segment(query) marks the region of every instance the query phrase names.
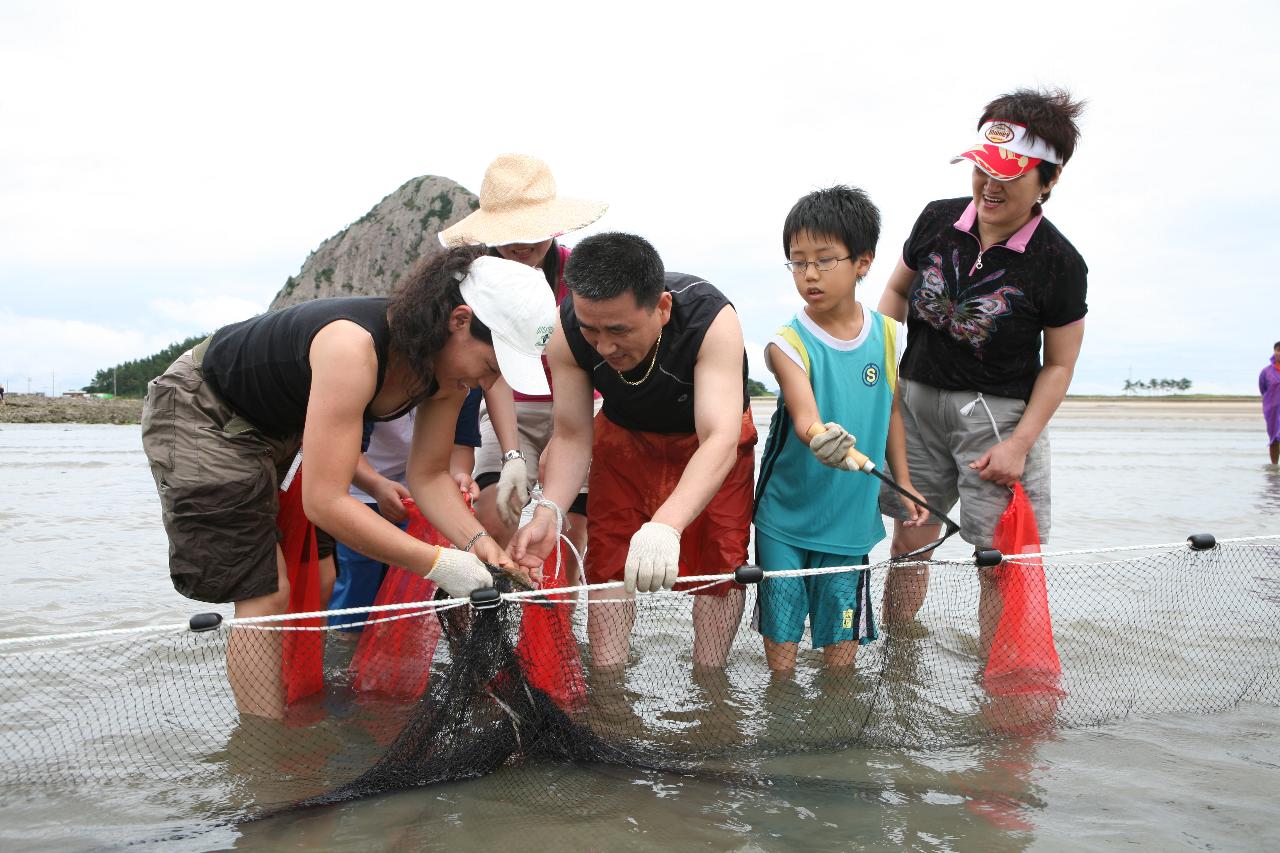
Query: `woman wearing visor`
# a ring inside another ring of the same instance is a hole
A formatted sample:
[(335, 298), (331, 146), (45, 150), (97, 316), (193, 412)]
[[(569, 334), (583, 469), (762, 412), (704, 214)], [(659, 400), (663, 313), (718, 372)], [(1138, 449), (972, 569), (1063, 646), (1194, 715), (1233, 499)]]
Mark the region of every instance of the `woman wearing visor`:
[[(948, 510), (959, 499), (961, 536), (977, 548), (990, 548), (995, 525), (1009, 502), (1011, 485), (1021, 480), (1035, 510), (1043, 543), (1050, 524), (1050, 451), (1046, 426), (1068, 390), (1083, 338), (1087, 268), (1080, 254), (1043, 212), (1077, 143), (1082, 106), (1065, 92), (1021, 89), (990, 101), (979, 118), (976, 144), (951, 160), (972, 165), (968, 195), (929, 203), (918, 217), (879, 304), (879, 312), (908, 323), (908, 343), (900, 368), (900, 391), (912, 484), (930, 504)], [(927, 568), (891, 571), (885, 590), (885, 623), (911, 619), (925, 599)], [(930, 517), (912, 526), (896, 494), (884, 492), (881, 510), (895, 519), (892, 553), (904, 553), (937, 539), (939, 522)], [(983, 573), (980, 612), (985, 643), (999, 606), (988, 571)]]

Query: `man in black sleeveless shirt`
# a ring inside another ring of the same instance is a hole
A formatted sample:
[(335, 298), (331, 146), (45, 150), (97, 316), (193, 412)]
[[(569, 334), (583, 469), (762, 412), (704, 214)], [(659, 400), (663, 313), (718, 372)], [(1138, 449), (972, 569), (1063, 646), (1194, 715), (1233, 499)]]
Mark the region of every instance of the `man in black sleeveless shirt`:
[[(741, 327), (733, 306), (714, 286), (694, 276), (665, 272), (656, 250), (639, 236), (609, 232), (581, 241), (569, 259), (564, 275), (573, 298), (562, 301), (559, 322), (546, 350), (555, 391), (553, 435), (544, 458), (544, 499), (513, 543), (512, 555), (526, 567), (539, 567), (552, 547), (566, 506), (572, 501), (590, 464), (587, 581), (592, 584), (623, 580), (625, 589), (591, 590), (591, 600), (616, 604), (589, 608), (588, 633), (595, 667), (617, 667), (625, 663), (634, 615), (633, 593), (674, 587), (677, 577), (725, 574), (747, 561), (756, 435), (748, 407), (746, 361)], [(693, 661), (698, 666), (723, 666), (744, 606), (742, 590), (729, 582), (696, 590)], [(593, 387), (603, 393), (603, 410), (593, 421)]]

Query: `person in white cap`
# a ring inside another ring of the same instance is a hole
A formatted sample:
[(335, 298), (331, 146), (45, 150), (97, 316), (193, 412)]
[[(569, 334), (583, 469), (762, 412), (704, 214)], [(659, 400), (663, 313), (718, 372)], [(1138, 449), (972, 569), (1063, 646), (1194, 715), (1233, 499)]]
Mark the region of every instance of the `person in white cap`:
[[(445, 245), (480, 244), (488, 246), (491, 255), (519, 262), (542, 272), (558, 306), (569, 293), (562, 274), (571, 251), (556, 238), (595, 222), (607, 209), (605, 202), (559, 197), (550, 168), (541, 159), (521, 154), (503, 154), (494, 159), (486, 170), (479, 197), (480, 208), (439, 235)], [(486, 394), (480, 425), (481, 445), (476, 455), (475, 479), (482, 492), (475, 511), (482, 524), (504, 543), (514, 534), (522, 507), (528, 502), (530, 481), (537, 478), (538, 464), (552, 433), (552, 395), (513, 392), (500, 380)], [(566, 534), (580, 554), (586, 550), (587, 485), (585, 479), (577, 495), (566, 509)]]
[[(951, 161), (972, 165), (968, 196), (929, 203), (918, 217), (879, 304), (880, 312), (908, 324), (908, 343), (900, 368), (900, 394), (907, 439), (907, 462), (914, 488), (932, 505), (944, 511), (961, 501), (960, 535), (978, 549), (990, 548), (995, 525), (1010, 500), (1009, 486), (1021, 480), (1035, 510), (1043, 543), (1050, 524), (1048, 422), (1067, 392), (1081, 346), (1086, 312), (1087, 268), (1082, 256), (1042, 212), (1079, 140), (1077, 119), (1084, 106), (1064, 92), (1022, 90), (995, 98), (981, 113), (976, 143)], [(882, 612), (887, 625), (913, 618), (925, 596), (928, 569), (891, 571)], [(905, 553), (936, 540), (940, 521), (930, 518), (920, 525), (906, 525), (907, 513), (895, 494), (886, 490), (881, 495), (881, 510), (895, 519), (892, 552)], [(983, 642), (989, 641), (999, 606), (991, 574), (983, 573), (980, 609)]]
[[(458, 413), (471, 388), (490, 386), (501, 375), (515, 388), (537, 393), (548, 390), (540, 355), (554, 324), (555, 305), (540, 275), (520, 264), (483, 256), (481, 249), (460, 248), (438, 254), (410, 272), (392, 297), (321, 298), (226, 326), (182, 356), (148, 387), (142, 420), (143, 444), (157, 485), (170, 546), (170, 576), (179, 594), (202, 602), (234, 602), (236, 618), (284, 614), (288, 605), (289, 580), (277, 539), (278, 490), (304, 437), (307, 450), (301, 458), (302, 502), (307, 518), (362, 554), (425, 576), (456, 598), (493, 583), (486, 563), (520, 574), (520, 570), (466, 508), (448, 468)], [(416, 406), (416, 424), (406, 478), (410, 492), (430, 522), (460, 548), (439, 548), (414, 539), (365, 507), (348, 493), (360, 458), (363, 423), (396, 418)], [(228, 674), (241, 712), (274, 717), (283, 715), (280, 633), (234, 629), (228, 641)]]

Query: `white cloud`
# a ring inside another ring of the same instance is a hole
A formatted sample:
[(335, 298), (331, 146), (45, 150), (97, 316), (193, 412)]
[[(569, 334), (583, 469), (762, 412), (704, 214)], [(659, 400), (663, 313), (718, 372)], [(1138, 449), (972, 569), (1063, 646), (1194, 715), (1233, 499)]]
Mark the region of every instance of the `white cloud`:
[[(1207, 17), (1199, 3), (1169, 2), (1159, 13), (1105, 1), (1019, 12), (1017, 36), (993, 38), (992, 20), (950, 3), (882, 5), (834, 3), (757, 14), (658, 1), (620, 27), (595, 5), (566, 1), (555, 8), (554, 40), (569, 49), (540, 50), (524, 6), (439, 4), (369, 2), (356, 15), (342, 5), (225, 2), (215, 15), (200, 7), (168, 3), (95, 4), (49, 2), (17, 4), (0, 31), (0, 78), (23, 81), (0, 92), (7, 131), (0, 141), (0, 285), (41, 290), (42, 302), (14, 301), (23, 315), (103, 322), (64, 294), (71, 281), (111, 281), (115, 299), (132, 308), (162, 298), (208, 307), (219, 322), (247, 315), (244, 304), (203, 305), (216, 290), (182, 287), (209, 274), (257, 284), (224, 292), (245, 301), (272, 293), (312, 249), (410, 177), (434, 172), (477, 190), (486, 162), (504, 149), (534, 152), (552, 163), (561, 193), (606, 199), (612, 206), (597, 228), (634, 230), (649, 236), (672, 268), (707, 276), (735, 301), (749, 337), (761, 340), (791, 308), (778, 245), (782, 218), (797, 196), (837, 181), (864, 185), (885, 214), (878, 260), (862, 291), (873, 305), (917, 213), (927, 200), (967, 192), (964, 170), (945, 161), (967, 143), (982, 103), (1017, 84), (1062, 83), (1088, 99), (1082, 143), (1050, 205), (1049, 213), (1091, 264), (1091, 316), (1080, 378), (1121, 385), (1132, 353), (1150, 359), (1133, 367), (1147, 374), (1248, 373), (1255, 340), (1261, 353), (1280, 335), (1269, 307), (1264, 250), (1277, 224), (1280, 172), (1241, 165), (1238, 154), (1280, 147), (1280, 112), (1264, 108), (1280, 80), (1270, 40), (1280, 18), (1273, 5), (1224, 1)], [(1224, 327), (1241, 343), (1241, 354), (1227, 356), (1214, 346)], [(167, 324), (176, 307), (162, 302), (154, 308)]]
[(186, 300), (179, 300), (164, 298), (152, 300), (149, 304), (153, 312), (166, 319), (188, 327), (195, 321), (200, 329), (211, 332), (224, 325), (246, 319), (266, 310), (266, 305), (242, 298), (224, 295)]
[(136, 329), (121, 329), (78, 320), (23, 316), (0, 308), (0, 378), (9, 392), (60, 393), (65, 390), (81, 388), (92, 380), (94, 371), (126, 361), (151, 355), (187, 335), (177, 332), (145, 333)]

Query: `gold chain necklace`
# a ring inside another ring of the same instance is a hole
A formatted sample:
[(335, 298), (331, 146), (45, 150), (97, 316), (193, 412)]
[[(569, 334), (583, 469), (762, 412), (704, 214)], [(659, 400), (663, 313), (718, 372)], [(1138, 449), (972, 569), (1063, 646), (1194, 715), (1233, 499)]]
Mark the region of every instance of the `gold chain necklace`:
[(631, 386), (638, 386), (644, 383), (648, 379), (654, 368), (662, 338), (662, 330), (660, 329), (659, 334), (654, 346), (654, 350), (652, 359), (648, 368), (639, 380), (633, 381), (626, 378), (621, 371), (615, 371), (624, 383)]

